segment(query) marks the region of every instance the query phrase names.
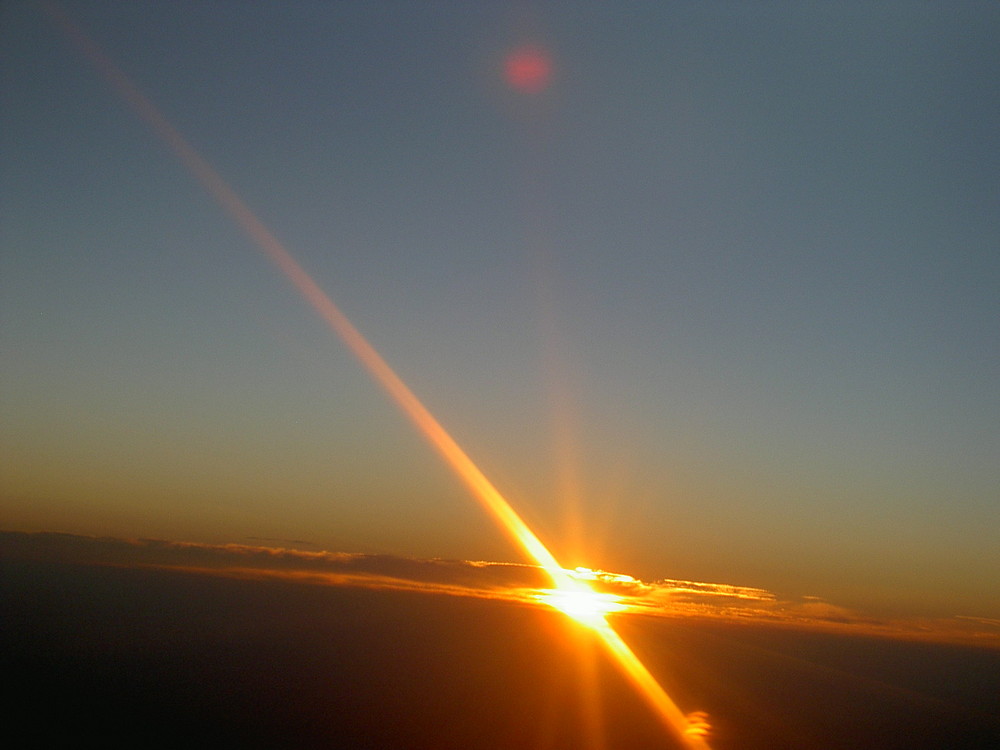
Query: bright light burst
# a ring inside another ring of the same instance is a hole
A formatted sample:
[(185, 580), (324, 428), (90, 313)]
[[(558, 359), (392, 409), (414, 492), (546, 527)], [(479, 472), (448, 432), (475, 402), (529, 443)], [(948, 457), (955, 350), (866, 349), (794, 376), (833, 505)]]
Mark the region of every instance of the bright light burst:
[(681, 711), (648, 669), (607, 621), (606, 615), (625, 611), (629, 608), (620, 596), (596, 591), (585, 581), (608, 580), (634, 580), (627, 576), (620, 576), (578, 567), (575, 571), (562, 570), (553, 578), (557, 588), (538, 592), (534, 598), (562, 612), (594, 633), (622, 671), (653, 709), (666, 728), (690, 750), (710, 750), (706, 738), (710, 730), (707, 714), (699, 711), (686, 715)]
[[(614, 596), (596, 592), (582, 581), (595, 573), (586, 569), (567, 571), (560, 566), (552, 554), (458, 444), (361, 333), (216, 170), (187, 140), (111, 59), (55, 2), (42, 2), (43, 8), (109, 83), (167, 145), (204, 188), (296, 288), (301, 296), (341, 339), (371, 375), (472, 492), (479, 503), (518, 546), (550, 575), (555, 588), (539, 595), (540, 599), (594, 631), (615, 661), (655, 711), (666, 727), (688, 748), (708, 748), (703, 738), (707, 725), (701, 713), (685, 716), (638, 658), (607, 621), (605, 615), (625, 608)], [(535, 60), (526, 68), (530, 74), (522, 85), (530, 91), (548, 82), (549, 67)]]
[(568, 585), (540, 592), (536, 597), (542, 602), (562, 612), (583, 625), (595, 628), (606, 622), (605, 615), (626, 609), (626, 605), (622, 602), (620, 596), (595, 591), (582, 582), (576, 582), (575, 586)]

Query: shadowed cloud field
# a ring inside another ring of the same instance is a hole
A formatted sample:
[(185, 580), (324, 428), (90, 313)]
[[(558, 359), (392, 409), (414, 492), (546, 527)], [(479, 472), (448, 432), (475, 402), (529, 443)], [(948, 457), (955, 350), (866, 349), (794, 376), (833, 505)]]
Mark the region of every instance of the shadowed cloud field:
[[(596, 748), (670, 747), (661, 727), (584, 631), (559, 614), (514, 593), (546, 584), (535, 568), (517, 565), (409, 560), (398, 558), (4, 533), (1, 547), (0, 600), (5, 622), (2, 652), (5, 673), (18, 690), (10, 711), (14, 729), (27, 729), (40, 743), (97, 738), (115, 748), (152, 740), (214, 747)], [(849, 747), (992, 747), (1000, 737), (997, 697), (1000, 693), (1000, 653), (997, 649), (827, 632), (818, 628), (775, 626), (776, 621), (693, 614), (682, 609), (678, 616), (619, 615), (614, 624), (685, 711), (708, 711), (714, 748)]]

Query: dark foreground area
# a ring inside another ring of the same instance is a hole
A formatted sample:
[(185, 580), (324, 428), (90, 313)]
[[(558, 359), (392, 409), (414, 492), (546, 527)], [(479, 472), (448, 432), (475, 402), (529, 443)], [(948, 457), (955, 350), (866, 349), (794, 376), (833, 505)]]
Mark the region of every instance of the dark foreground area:
[[(4, 712), (6, 736), (29, 738), (20, 748), (95, 743), (103, 747), (326, 748), (448, 748), (629, 749), (673, 746), (641, 700), (580, 632), (559, 614), (522, 605), (458, 597), (229, 579), (153, 569), (95, 567), (34, 561), (0, 560), (0, 665), (8, 694)], [(713, 725), (712, 748), (1000, 748), (1000, 651), (634, 616), (616, 619), (616, 626), (684, 710), (706, 710)]]

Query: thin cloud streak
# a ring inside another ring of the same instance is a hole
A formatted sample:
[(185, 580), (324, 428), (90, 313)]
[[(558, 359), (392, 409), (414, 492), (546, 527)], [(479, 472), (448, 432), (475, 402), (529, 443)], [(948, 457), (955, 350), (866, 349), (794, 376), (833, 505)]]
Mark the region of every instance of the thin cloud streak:
[[(307, 585), (351, 587), (486, 599), (539, 607), (538, 593), (552, 586), (549, 574), (540, 566), (510, 562), (407, 558), (390, 555), (319, 551), (236, 544), (215, 545), (148, 539), (126, 539), (45, 532), (39, 533), (0, 531), (0, 560), (31, 560), (69, 564), (152, 568), (248, 580), (278, 580)], [(964, 614), (950, 618), (900, 619), (873, 618), (812, 596), (796, 600), (783, 599), (765, 589), (717, 583), (670, 579), (646, 582), (628, 575), (580, 568), (566, 574), (585, 581), (594, 591), (619, 596), (626, 609), (608, 618), (635, 616), (724, 621), (752, 626), (768, 626), (970, 645), (1000, 650), (1000, 621)]]

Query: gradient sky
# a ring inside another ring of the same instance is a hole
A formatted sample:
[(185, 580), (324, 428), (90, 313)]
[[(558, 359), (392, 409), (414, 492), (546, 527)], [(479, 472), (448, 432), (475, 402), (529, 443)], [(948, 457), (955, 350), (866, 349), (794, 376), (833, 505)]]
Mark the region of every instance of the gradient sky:
[[(359, 327), (564, 562), (639, 576), (726, 582), (905, 614), (1000, 616), (1000, 45), (1000, 5), (994, 2), (888, 3), (282, 3), (68, 2), (65, 7), (237, 191)], [(2, 364), (0, 525), (6, 528), (199, 541), (294, 540), (330, 550), (501, 560), (521, 557), (325, 325), (35, 4), (6, 1), (0, 10), (0, 344)], [(552, 56), (553, 81), (535, 95), (511, 91), (502, 78), (504, 56), (529, 44)]]

